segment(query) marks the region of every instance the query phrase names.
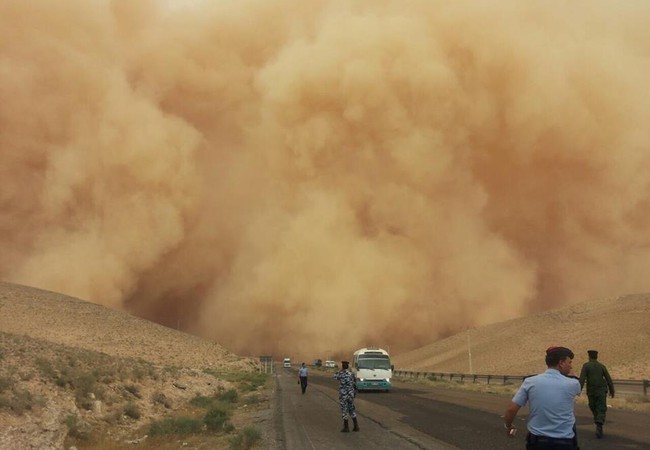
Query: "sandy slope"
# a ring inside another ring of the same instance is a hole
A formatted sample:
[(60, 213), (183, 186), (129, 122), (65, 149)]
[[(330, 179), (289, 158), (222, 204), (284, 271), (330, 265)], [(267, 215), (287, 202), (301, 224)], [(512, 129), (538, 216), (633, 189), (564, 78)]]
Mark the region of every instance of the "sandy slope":
[(172, 329), (88, 302), (51, 292), (24, 286), (0, 282), (0, 331), (33, 337), (65, 345), (98, 351), (114, 356), (141, 358), (153, 363), (186, 367), (204, 367), (217, 365), (225, 368), (250, 367), (251, 361), (232, 354), (216, 343)]
[[(586, 350), (593, 348), (599, 350), (599, 360), (606, 364), (615, 379), (650, 379), (650, 294), (639, 294), (582, 303), (552, 311), (499, 323), (469, 331), (469, 337), (474, 373), (483, 374), (532, 374), (544, 370), (544, 350), (551, 345), (569, 346), (576, 354), (573, 367), (578, 371), (587, 358)], [(467, 331), (406, 353), (392, 356), (395, 366), (400, 369), (439, 372), (469, 373), (468, 340)]]

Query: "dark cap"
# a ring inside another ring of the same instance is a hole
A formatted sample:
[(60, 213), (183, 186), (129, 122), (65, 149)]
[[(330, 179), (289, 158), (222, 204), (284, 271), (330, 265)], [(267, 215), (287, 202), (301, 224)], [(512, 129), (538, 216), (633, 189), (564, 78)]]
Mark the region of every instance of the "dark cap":
[(566, 347), (552, 346), (547, 349), (546, 352), (547, 355), (554, 354), (558, 354), (562, 356), (563, 357), (568, 356), (572, 358), (574, 357), (574, 355), (572, 351)]
[(598, 351), (596, 350), (588, 350), (587, 352), (590, 358), (597, 358), (598, 354)]
[(554, 367), (558, 365), (560, 361), (564, 360), (567, 357), (573, 359), (575, 354), (569, 349), (565, 347), (551, 346), (546, 351), (546, 356), (545, 360), (548, 367)]
[(342, 368), (345, 368), (349, 367), (349, 361), (341, 361)]

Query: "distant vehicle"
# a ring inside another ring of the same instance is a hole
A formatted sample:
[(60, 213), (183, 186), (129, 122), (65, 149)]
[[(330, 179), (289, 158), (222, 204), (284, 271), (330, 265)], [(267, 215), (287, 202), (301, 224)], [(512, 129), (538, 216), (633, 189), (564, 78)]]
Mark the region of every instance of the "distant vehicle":
[(326, 360), (324, 364), (324, 367), (329, 368), (336, 368), (336, 364), (335, 361), (330, 360)]
[(284, 358), (283, 363), (283, 367), (286, 368), (291, 368), (291, 359), (287, 357), (288, 358)]
[(391, 380), (394, 367), (391, 363), (389, 355), (387, 351), (380, 348), (363, 348), (354, 352), (352, 364), (352, 371), (355, 376), (356, 384), (358, 391), (367, 390), (385, 390), (387, 393), (392, 387)]
[(316, 367), (321, 367), (322, 365), (322, 360), (320, 359), (315, 359), (313, 362), (313, 366)]

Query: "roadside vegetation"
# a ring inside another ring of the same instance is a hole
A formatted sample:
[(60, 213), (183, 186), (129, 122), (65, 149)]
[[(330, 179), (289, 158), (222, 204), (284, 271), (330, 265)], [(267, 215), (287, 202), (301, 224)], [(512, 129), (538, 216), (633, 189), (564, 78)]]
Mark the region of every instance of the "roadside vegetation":
[(100, 353), (0, 332), (0, 414), (18, 417), (40, 413), (54, 401), (66, 410), (60, 419), (60, 426), (65, 436), (65, 449), (74, 446), (80, 450), (87, 448), (103, 450), (123, 448), (127, 445), (138, 444), (137, 448), (144, 449), (178, 448), (179, 440), (195, 448), (234, 449), (249, 449), (261, 446), (262, 432), (240, 418), (253, 408), (266, 408), (268, 399), (264, 390), (270, 376), (255, 372), (221, 372), (213, 368), (199, 370), (187, 368), (156, 366), (146, 361), (132, 358), (119, 358)]

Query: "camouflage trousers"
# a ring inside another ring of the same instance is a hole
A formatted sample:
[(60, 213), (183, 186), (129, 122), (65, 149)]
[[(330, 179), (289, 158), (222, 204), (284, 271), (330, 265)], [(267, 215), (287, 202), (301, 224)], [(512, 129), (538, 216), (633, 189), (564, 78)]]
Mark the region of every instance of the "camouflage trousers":
[(347, 420), (350, 418), (356, 418), (356, 413), (354, 403), (354, 395), (346, 394), (339, 394), (339, 402), (341, 410), (343, 420)]

